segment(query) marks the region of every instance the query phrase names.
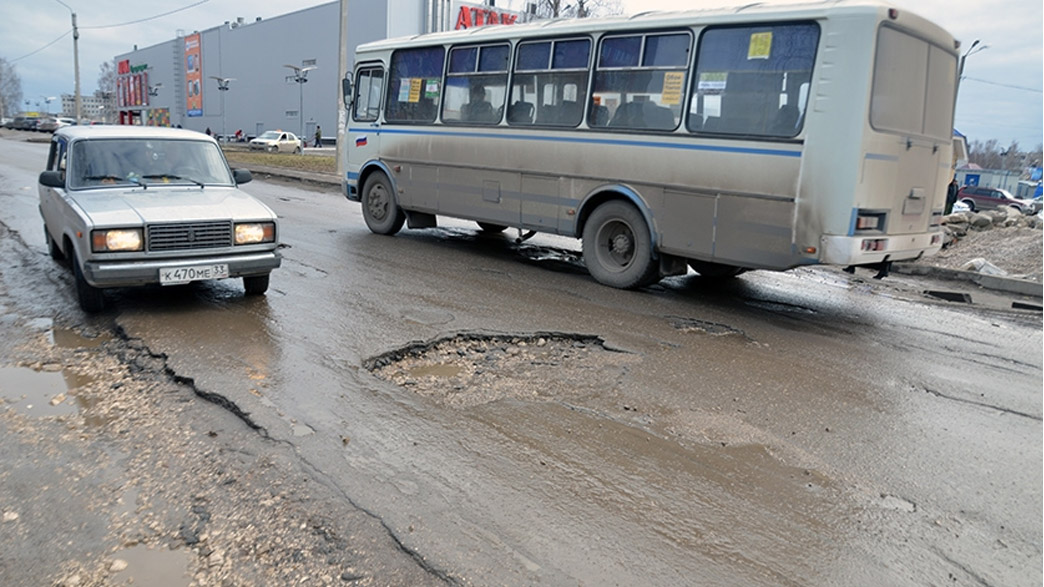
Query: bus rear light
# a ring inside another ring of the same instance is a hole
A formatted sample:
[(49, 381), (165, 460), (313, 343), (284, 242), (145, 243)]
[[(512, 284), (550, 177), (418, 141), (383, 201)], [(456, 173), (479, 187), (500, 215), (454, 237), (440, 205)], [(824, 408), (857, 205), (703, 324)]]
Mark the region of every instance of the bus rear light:
[(887, 239), (863, 239), (861, 243), (861, 250), (865, 252), (882, 251), (887, 249)]
[(879, 218), (875, 216), (858, 216), (856, 223), (856, 230), (876, 230), (879, 226)]

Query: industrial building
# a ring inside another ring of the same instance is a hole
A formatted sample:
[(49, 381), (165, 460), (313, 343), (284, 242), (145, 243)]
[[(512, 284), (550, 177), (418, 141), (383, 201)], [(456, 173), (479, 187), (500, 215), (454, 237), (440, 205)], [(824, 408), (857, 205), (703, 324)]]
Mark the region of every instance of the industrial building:
[[(283, 129), (311, 140), (318, 125), (329, 142), (336, 134), (341, 87), (339, 71), (340, 3), (336, 1), (272, 18), (239, 17), (204, 31), (178, 32), (176, 38), (114, 57), (117, 74), (116, 99), (118, 123), (175, 126), (229, 136), (241, 130), (244, 137), (256, 136), (266, 130)], [(519, 15), (487, 6), (444, 0), (348, 0), (347, 37), (349, 61), (356, 45), (376, 40), (483, 23), (514, 22)], [(461, 19), (460, 14), (473, 15), (477, 18)]]

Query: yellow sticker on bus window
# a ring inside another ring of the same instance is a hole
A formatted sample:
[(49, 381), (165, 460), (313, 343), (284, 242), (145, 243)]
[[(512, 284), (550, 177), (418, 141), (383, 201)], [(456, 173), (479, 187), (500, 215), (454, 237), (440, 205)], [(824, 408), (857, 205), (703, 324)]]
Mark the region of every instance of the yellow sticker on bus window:
[(748, 52), (748, 60), (759, 59), (769, 59), (771, 54), (772, 32), (761, 32), (751, 34)]
[(408, 103), (416, 103), (420, 101), (421, 93), (424, 81), (423, 78), (410, 78), (410, 83), (409, 96)]
[(685, 72), (666, 72), (664, 76), (662, 97), (661, 102), (665, 105), (676, 105), (681, 104), (682, 92), (684, 84)]

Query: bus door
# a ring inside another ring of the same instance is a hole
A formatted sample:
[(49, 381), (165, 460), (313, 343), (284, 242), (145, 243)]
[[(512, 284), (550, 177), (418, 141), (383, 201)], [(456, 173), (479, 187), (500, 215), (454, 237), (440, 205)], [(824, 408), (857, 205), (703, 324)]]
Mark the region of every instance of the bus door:
[(368, 161), (378, 159), (380, 152), (380, 112), (385, 81), (385, 71), (381, 64), (363, 64), (357, 71), (355, 79), (354, 96), (351, 113), (351, 119), (348, 130), (348, 172), (350, 176), (359, 173), (361, 165)]

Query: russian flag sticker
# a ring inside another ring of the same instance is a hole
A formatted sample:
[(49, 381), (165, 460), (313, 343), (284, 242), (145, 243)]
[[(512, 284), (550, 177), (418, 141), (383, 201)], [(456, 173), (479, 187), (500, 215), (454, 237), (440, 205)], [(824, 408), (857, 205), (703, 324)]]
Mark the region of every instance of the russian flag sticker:
[(364, 135), (356, 138), (355, 145), (356, 143), (356, 147), (362, 147), (367, 145), (367, 137)]

